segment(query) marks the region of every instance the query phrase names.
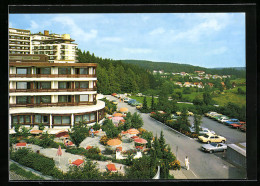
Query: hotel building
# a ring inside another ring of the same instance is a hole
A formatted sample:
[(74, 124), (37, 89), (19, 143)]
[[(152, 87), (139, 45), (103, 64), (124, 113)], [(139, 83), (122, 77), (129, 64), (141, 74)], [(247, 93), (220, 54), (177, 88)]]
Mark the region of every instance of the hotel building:
[(64, 63), (62, 62), (73, 63), (78, 61), (76, 60), (77, 54), (77, 44), (72, 42), (76, 41), (71, 39), (69, 34), (61, 34), (63, 35), (51, 33), (45, 29), (43, 34), (42, 32), (31, 34), (30, 30), (26, 30), (13, 28), (9, 28), (9, 54), (44, 54), (48, 56), (48, 62), (59, 62)]
[(9, 54), (9, 126), (10, 130), (16, 123), (26, 126), (33, 126), (38, 125), (41, 123), (50, 128), (69, 128), (81, 121), (90, 125), (100, 121), (104, 118), (104, 110), (105, 104), (103, 101), (97, 100), (97, 89), (96, 85), (97, 81), (96, 70), (97, 64), (91, 63), (76, 63), (73, 61), (68, 62), (64, 61), (49, 61), (50, 56), (39, 54)]

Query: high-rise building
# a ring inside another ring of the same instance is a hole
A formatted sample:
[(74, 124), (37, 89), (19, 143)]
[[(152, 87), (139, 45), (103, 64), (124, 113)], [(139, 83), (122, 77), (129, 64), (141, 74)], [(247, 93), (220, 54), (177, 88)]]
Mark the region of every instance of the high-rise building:
[(45, 55), (19, 54), (9, 54), (9, 61), (9, 125), (10, 129), (16, 124), (20, 124), (26, 126), (34, 126), (42, 123), (49, 128), (69, 128), (81, 121), (82, 122), (90, 125), (100, 121), (104, 118), (104, 110), (105, 104), (103, 101), (97, 100), (97, 89), (96, 84), (97, 80), (96, 71), (97, 64), (93, 63), (53, 63), (48, 61), (48, 57)]
[(44, 33), (39, 32), (35, 34), (31, 34), (31, 38), (32, 54), (43, 54), (48, 55), (48, 60), (51, 62), (75, 62), (76, 58), (77, 44), (73, 43), (75, 41), (71, 39), (69, 34), (57, 35), (59, 34), (49, 34), (49, 31), (45, 30)]
[(17, 29), (13, 28), (9, 28), (9, 53), (12, 54), (31, 54), (31, 45), (30, 47), (31, 41), (30, 30)]
[(50, 34), (48, 30), (44, 30), (44, 33), (38, 32), (40, 33), (31, 33), (30, 30), (25, 30), (13, 28), (9, 28), (9, 54), (44, 54), (48, 56), (48, 62), (60, 62), (73, 63), (78, 61), (76, 60), (77, 54), (77, 44), (73, 43), (75, 41), (71, 39), (69, 34), (63, 34), (61, 35), (52, 33)]

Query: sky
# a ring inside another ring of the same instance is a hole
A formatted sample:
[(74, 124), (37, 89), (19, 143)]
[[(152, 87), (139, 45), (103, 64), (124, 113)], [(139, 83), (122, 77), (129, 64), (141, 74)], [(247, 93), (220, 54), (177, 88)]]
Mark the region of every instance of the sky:
[(44, 30), (48, 30), (52, 33), (61, 34), (70, 34), (71, 37), (82, 51), (88, 51), (96, 56), (104, 58), (110, 58), (116, 60), (127, 59), (146, 60), (160, 62), (169, 62), (192, 65), (210, 68), (217, 67), (245, 67), (245, 13), (144, 13), (139, 13), (117, 14), (113, 14), (9, 14), (9, 27), (29, 30), (33, 33), (43, 32)]

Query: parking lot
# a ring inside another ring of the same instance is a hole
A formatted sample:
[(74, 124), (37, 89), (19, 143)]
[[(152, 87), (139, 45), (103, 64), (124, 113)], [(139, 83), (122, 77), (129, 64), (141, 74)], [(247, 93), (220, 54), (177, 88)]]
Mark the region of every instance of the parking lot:
[[(215, 131), (215, 133), (224, 137), (228, 140), (226, 142), (227, 144), (236, 143), (242, 143), (246, 142), (246, 132), (243, 132), (237, 129), (231, 128), (231, 127), (224, 124), (218, 122), (212, 119), (205, 117), (203, 117), (201, 126), (209, 129)], [(189, 117), (190, 122), (193, 123), (193, 116)]]

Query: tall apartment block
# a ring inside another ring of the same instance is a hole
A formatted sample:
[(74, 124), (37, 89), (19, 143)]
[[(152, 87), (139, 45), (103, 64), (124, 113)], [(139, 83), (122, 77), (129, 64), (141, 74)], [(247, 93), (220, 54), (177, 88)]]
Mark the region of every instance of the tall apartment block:
[(25, 30), (19, 29), (9, 28), (9, 53), (12, 54), (31, 54), (31, 37), (30, 32), (29, 30)]
[(48, 30), (41, 33), (31, 34), (29, 30), (9, 28), (9, 128), (11, 129), (14, 124), (20, 124), (24, 126), (36, 126), (42, 123), (49, 128), (69, 128), (78, 123), (81, 122), (91, 125), (104, 119), (104, 111), (105, 103), (97, 99), (97, 89), (96, 85), (97, 81), (96, 70), (97, 64), (91, 63), (76, 63), (76, 57), (77, 46), (71, 38), (69, 34), (57, 35), (59, 34), (49, 34)]
[(49, 62), (47, 55), (17, 54), (9, 54), (9, 61), (9, 128), (11, 129), (16, 123), (26, 126), (34, 126), (42, 123), (49, 128), (69, 128), (81, 121), (81, 122), (92, 125), (96, 122), (98, 122), (104, 118), (104, 112), (105, 102), (97, 100), (97, 89), (96, 84), (97, 80), (96, 71), (97, 64), (91, 63), (61, 63)]
[(77, 56), (77, 44), (73, 43), (75, 41), (71, 39), (69, 34), (63, 34), (61, 35), (52, 33), (50, 34), (46, 29), (43, 34), (42, 32), (31, 34), (30, 30), (26, 30), (11, 28), (9, 28), (9, 54), (44, 54), (48, 56), (48, 62), (65, 62), (70, 63), (77, 62), (76, 58)]

